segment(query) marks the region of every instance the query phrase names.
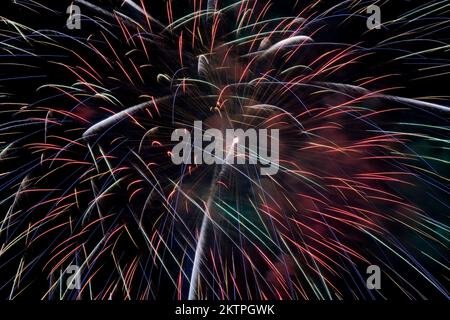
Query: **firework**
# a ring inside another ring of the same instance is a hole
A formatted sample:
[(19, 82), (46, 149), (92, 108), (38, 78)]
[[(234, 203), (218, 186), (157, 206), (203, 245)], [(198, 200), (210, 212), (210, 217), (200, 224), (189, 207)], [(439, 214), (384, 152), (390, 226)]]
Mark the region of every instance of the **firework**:
[[(1, 114), (0, 135), (0, 296), (5, 299), (28, 297), (43, 299), (301, 299), (368, 299), (448, 297), (449, 110), (448, 86), (441, 86), (449, 72), (448, 8), (443, 1), (429, 1), (424, 5), (405, 4), (401, 9), (388, 0), (381, 6), (383, 21), (381, 29), (366, 29), (368, 1), (269, 1), (265, 0), (113, 1), (80, 0), (63, 3), (22, 0), (9, 4), (0, 15)], [(261, 175), (262, 164), (251, 150), (235, 155), (235, 142), (221, 144), (224, 162), (204, 165), (194, 149), (190, 163), (173, 163), (173, 132), (179, 129), (194, 135), (196, 121), (202, 121), (204, 131), (211, 129), (224, 135), (229, 129), (276, 131), (279, 161), (275, 175)], [(382, 290), (368, 289), (366, 267), (375, 265), (383, 271)], [(66, 8), (79, 8), (77, 26), (70, 27)], [(75, 266), (76, 287), (66, 285), (67, 270)], [(240, 156), (248, 161), (228, 161)]]

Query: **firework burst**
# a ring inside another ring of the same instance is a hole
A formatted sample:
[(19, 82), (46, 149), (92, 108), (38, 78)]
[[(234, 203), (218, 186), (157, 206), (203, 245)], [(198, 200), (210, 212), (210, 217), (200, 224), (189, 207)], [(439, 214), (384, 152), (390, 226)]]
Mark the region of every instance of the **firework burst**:
[[(0, 296), (9, 299), (28, 297), (44, 299), (365, 299), (448, 297), (449, 112), (448, 88), (438, 86), (449, 73), (448, 8), (444, 1), (429, 1), (421, 6), (406, 4), (399, 10), (391, 0), (379, 5), (385, 14), (381, 31), (366, 29), (368, 1), (270, 1), (263, 0), (115, 1), (77, 0), (81, 30), (69, 30), (66, 26), (66, 2), (17, 0), (1, 13), (0, 46), (1, 83), (0, 166)], [(279, 129), (279, 171), (273, 176), (260, 175), (260, 164), (205, 165), (194, 159), (193, 164), (175, 165), (172, 161), (172, 133), (176, 128), (192, 132), (195, 121), (202, 121), (205, 129)], [(383, 272), (383, 290), (366, 288), (366, 267), (377, 264)], [(65, 287), (64, 269), (76, 265), (81, 285), (74, 291)]]

